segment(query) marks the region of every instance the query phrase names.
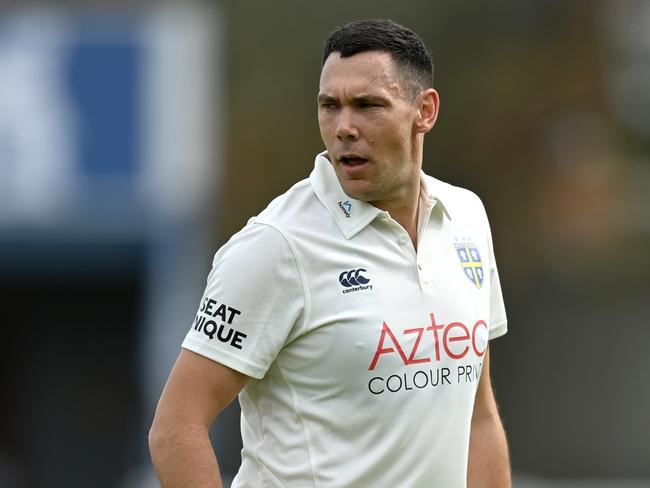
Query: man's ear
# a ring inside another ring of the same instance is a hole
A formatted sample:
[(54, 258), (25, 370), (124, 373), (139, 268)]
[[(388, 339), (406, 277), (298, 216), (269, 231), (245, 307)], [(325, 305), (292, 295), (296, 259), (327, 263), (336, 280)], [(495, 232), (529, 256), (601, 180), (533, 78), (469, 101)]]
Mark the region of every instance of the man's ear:
[(430, 87), (429, 89), (422, 91), (418, 96), (416, 103), (419, 108), (419, 112), (415, 122), (415, 130), (419, 133), (426, 133), (430, 131), (436, 122), (439, 110), (440, 103), (439, 96), (436, 90)]

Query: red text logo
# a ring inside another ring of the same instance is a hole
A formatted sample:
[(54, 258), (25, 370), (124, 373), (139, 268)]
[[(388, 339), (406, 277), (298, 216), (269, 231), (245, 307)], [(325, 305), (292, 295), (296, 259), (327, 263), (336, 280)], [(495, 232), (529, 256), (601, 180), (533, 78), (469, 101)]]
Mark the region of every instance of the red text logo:
[[(403, 331), (403, 336), (414, 335), (416, 339), (411, 350), (406, 353), (400, 342), (387, 323), (383, 323), (376, 351), (368, 370), (374, 370), (380, 357), (387, 354), (397, 354), (404, 365), (428, 363), (433, 360), (441, 361), (441, 353), (454, 360), (464, 359), (471, 351), (479, 358), (483, 356), (487, 347), (487, 341), (477, 338), (477, 333), (484, 329), (487, 335), (488, 329), (486, 322), (482, 320), (477, 321), (471, 328), (460, 322), (452, 322), (448, 324), (436, 324), (434, 314), (430, 314), (431, 325), (427, 327), (411, 328)], [(422, 344), (424, 339), (426, 344), (431, 343), (431, 337), (433, 342), (430, 346)]]

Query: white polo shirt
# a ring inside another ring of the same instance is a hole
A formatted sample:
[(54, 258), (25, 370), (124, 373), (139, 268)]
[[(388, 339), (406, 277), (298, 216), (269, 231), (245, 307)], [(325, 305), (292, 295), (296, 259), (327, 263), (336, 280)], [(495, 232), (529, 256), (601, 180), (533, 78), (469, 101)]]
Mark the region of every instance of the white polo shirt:
[(312, 174), (276, 199), (216, 253), (200, 309), (182, 346), (252, 377), (239, 396), (242, 409), (242, 464), (232, 487), (320, 487), (465, 488), (471, 415), (487, 341), (506, 333), (506, 319), (488, 222), (483, 205), (474, 194), (422, 174), (417, 254), (405, 230), (388, 213), (344, 194), (329, 160), (318, 154)]

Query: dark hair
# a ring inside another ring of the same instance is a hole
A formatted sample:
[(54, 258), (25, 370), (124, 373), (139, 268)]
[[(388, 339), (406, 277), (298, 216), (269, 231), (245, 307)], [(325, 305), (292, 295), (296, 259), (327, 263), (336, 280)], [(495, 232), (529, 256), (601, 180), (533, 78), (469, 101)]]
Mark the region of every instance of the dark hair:
[(348, 57), (367, 51), (384, 51), (390, 54), (398, 69), (400, 76), (405, 83), (413, 99), (422, 90), (433, 86), (433, 64), (431, 56), (423, 42), (413, 31), (388, 19), (372, 19), (352, 22), (339, 28), (332, 33), (325, 43), (322, 60), (321, 68), (331, 53), (340, 52), (340, 57)]

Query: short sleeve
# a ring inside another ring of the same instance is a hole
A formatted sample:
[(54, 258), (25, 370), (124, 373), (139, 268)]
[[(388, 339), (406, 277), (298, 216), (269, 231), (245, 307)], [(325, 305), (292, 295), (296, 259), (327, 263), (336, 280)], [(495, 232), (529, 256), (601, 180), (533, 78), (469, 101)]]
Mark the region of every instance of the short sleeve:
[(489, 223), (487, 223), (488, 243), (489, 248), (490, 276), (490, 310), (489, 315), (490, 321), (489, 340), (494, 339), (507, 333), (507, 320), (505, 308), (493, 246), (493, 243)]
[(199, 308), (182, 347), (209, 358), (254, 378), (262, 379), (303, 313), (305, 301), (301, 277), (290, 246), (281, 232), (266, 224), (250, 223), (236, 234), (216, 253)]

